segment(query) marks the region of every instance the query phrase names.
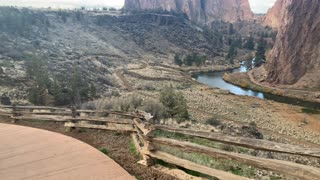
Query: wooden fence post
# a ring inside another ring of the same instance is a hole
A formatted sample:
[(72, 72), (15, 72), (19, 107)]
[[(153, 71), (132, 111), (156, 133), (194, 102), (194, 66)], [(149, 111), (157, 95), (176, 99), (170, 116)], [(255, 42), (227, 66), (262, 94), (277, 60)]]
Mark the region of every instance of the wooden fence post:
[(152, 144), (150, 140), (151, 136), (152, 136), (152, 132), (154, 129), (148, 122), (144, 122), (141, 120), (137, 118), (136, 117), (133, 121), (137, 132), (135, 138), (132, 139), (137, 142), (137, 136), (140, 141), (142, 145), (141, 147), (139, 144), (140, 143), (134, 143), (139, 145), (138, 149), (143, 159), (137, 163), (147, 166), (150, 166), (154, 164), (153, 160), (152, 159), (148, 154), (150, 154), (150, 152), (155, 150), (155, 148)]
[(76, 118), (77, 115), (76, 108), (73, 106), (70, 107), (71, 110), (71, 114), (72, 118)]
[(17, 108), (15, 104), (12, 106), (12, 117), (13, 117), (11, 122), (14, 123), (16, 123), (18, 121), (16, 117), (19, 115), (17, 111)]

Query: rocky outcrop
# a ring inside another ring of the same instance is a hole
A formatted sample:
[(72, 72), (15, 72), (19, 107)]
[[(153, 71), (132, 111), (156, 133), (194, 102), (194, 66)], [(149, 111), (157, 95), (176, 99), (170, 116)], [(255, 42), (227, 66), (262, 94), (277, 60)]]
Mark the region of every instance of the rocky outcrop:
[(187, 14), (190, 20), (202, 24), (210, 24), (212, 21), (219, 20), (230, 22), (235, 22), (239, 20), (248, 20), (253, 18), (253, 14), (251, 10), (250, 5), (248, 0), (126, 0), (125, 2), (124, 9), (131, 11), (156, 10), (161, 10), (177, 12), (181, 12)]
[(276, 29), (280, 28), (281, 23), (283, 18), (284, 18), (284, 15), (287, 10), (288, 6), (291, 4), (292, 0), (278, 0), (270, 10), (269, 8), (269, 10), (264, 18), (263, 23), (263, 25), (273, 27), (271, 28)]
[(320, 5), (319, 0), (301, 0), (297, 1), (289, 0), (278, 0), (285, 4), (287, 8), (282, 13), (281, 25), (279, 29), (278, 35), (274, 46), (268, 57), (266, 68), (268, 72), (268, 81), (278, 84), (294, 85), (291, 87), (309, 89), (320, 89), (320, 33)]

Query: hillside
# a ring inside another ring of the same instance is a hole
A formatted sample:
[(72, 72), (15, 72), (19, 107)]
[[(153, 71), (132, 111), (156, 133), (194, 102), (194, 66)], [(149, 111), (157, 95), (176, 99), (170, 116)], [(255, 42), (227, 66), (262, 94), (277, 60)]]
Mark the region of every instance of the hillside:
[[(181, 13), (160, 12), (144, 12), (128, 13), (119, 11), (53, 10), (19, 9), (7, 7), (0, 7), (0, 41), (0, 72), (1, 80), (0, 95), (7, 96), (12, 99), (25, 100), (29, 98), (31, 94), (37, 105), (43, 99), (47, 101), (39, 104), (51, 104), (56, 101), (61, 105), (69, 104), (70, 101), (84, 101), (102, 96), (107, 96), (116, 91), (121, 91), (120, 70), (125, 69), (131, 64), (152, 63), (157, 64), (189, 66), (193, 70), (204, 68), (209, 70), (215, 65), (235, 65), (250, 51), (244, 47), (252, 35), (256, 42), (260, 36), (268, 38), (271, 34), (270, 29), (266, 29), (253, 22), (241, 21), (234, 23), (219, 21), (214, 21), (212, 27), (197, 25), (190, 21)], [(173, 59), (178, 56), (178, 62)], [(38, 99), (39, 94), (44, 97)]]
[[(1, 84), (0, 93), (15, 99), (27, 99), (26, 93), (32, 83), (27, 68), (29, 62), (32, 71), (45, 67), (49, 71), (48, 78), (69, 84), (65, 79), (71, 79), (75, 71), (90, 85), (95, 88), (98, 94), (107, 94), (120, 87), (115, 76), (116, 69), (125, 67), (128, 63), (136, 63), (146, 61), (172, 63), (174, 54), (187, 55), (194, 53), (206, 56), (208, 60), (214, 63), (224, 63), (224, 56), (223, 33), (211, 30), (205, 30), (193, 25), (187, 20), (178, 16), (166, 14), (145, 13), (126, 15), (116, 12), (58, 11), (20, 9), (1, 7), (0, 12), (0, 41), (0, 68)], [(35, 59), (41, 61), (37, 68), (33, 68)]]

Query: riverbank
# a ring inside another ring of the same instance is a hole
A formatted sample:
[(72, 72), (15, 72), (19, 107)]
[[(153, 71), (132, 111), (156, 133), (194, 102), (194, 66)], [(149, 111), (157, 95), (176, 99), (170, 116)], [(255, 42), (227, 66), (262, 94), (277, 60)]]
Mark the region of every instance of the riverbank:
[(317, 96), (315, 92), (309, 92), (296, 90), (284, 89), (273, 87), (268, 86), (260, 84), (261, 83), (254, 82), (251, 80), (250, 75), (251, 71), (247, 73), (228, 73), (224, 74), (223, 79), (224, 80), (229, 83), (243, 88), (259, 91), (267, 94), (279, 96), (279, 98), (283, 97), (288, 99), (289, 105), (291, 101), (292, 103), (301, 101), (300, 102), (302, 103), (297, 103), (297, 105), (308, 104), (307, 107), (311, 108), (318, 109), (320, 108), (320, 100)]
[(196, 67), (192, 66), (186, 67), (181, 67), (180, 69), (185, 72), (190, 73), (192, 75), (198, 74), (199, 73), (203, 73), (218, 72), (232, 70), (237, 69), (241, 67), (240, 63), (236, 64), (228, 65), (214, 65), (208, 66)]

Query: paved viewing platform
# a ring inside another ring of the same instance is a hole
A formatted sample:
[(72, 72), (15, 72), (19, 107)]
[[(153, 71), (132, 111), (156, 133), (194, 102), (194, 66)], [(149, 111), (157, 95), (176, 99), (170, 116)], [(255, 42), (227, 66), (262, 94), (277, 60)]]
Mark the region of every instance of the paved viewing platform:
[(0, 124), (0, 179), (3, 180), (22, 180), (20, 179), (31, 180), (108, 180), (133, 180), (136, 179), (123, 169), (120, 165), (98, 150), (85, 143), (70, 137), (44, 130), (21, 126), (5, 124)]

